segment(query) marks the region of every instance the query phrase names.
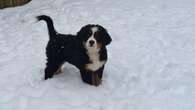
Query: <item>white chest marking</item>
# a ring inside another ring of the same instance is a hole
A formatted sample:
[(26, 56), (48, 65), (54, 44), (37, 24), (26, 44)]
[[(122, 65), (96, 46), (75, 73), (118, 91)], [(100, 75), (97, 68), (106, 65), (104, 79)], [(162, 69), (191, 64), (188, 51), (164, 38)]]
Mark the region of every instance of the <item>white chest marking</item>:
[(88, 53), (90, 60), (92, 63), (86, 64), (86, 69), (93, 71), (95, 71), (102, 67), (103, 67), (103, 65), (107, 62), (103, 60), (104, 61), (100, 61), (99, 58), (99, 53), (94, 52), (96, 53), (92, 53), (88, 52)]

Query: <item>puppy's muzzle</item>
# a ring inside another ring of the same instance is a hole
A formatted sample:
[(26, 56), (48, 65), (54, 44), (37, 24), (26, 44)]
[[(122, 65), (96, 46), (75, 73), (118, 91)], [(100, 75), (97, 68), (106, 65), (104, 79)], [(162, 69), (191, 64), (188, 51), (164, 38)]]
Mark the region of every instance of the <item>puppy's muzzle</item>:
[(95, 41), (91, 40), (90, 39), (89, 43), (91, 47), (94, 45)]

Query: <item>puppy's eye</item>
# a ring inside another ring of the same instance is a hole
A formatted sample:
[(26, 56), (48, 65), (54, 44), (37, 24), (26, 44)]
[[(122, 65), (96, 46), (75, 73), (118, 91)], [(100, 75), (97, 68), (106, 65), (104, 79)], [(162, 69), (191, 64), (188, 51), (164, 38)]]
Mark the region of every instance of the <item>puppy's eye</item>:
[(101, 35), (100, 33), (95, 33), (94, 35), (96, 39), (100, 39)]
[(88, 37), (92, 35), (91, 34), (89, 31), (87, 34)]

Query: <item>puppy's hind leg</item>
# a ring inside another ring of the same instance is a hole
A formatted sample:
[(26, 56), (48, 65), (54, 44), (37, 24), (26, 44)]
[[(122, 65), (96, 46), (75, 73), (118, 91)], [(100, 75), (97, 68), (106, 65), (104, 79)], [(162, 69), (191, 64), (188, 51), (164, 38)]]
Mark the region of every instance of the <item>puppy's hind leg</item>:
[(45, 69), (45, 80), (49, 79), (47, 78), (52, 78), (56, 71), (57, 71), (58, 67), (59, 66), (53, 66), (55, 65), (51, 66), (47, 66)]
[(60, 67), (61, 67), (62, 63), (57, 63), (51, 62), (53, 63), (49, 62), (48, 62), (46, 67), (45, 70), (45, 80), (49, 79), (47, 78), (52, 78), (55, 73), (56, 75), (56, 71), (57, 73)]
[(60, 74), (64, 72), (63, 67), (64, 69), (64, 65), (62, 64), (60, 65), (59, 65), (58, 69), (55, 73), (56, 75)]

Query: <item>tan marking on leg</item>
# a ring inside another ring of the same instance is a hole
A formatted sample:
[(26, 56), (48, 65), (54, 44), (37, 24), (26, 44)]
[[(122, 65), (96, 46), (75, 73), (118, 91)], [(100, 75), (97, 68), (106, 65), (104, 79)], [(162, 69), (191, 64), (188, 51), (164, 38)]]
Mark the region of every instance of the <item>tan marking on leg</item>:
[(92, 73), (92, 85), (97, 86), (99, 86), (101, 84), (101, 80), (98, 75), (97, 73)]
[(63, 73), (62, 65), (60, 65), (58, 69), (54, 74), (57, 74), (55, 75)]
[(92, 85), (95, 85), (95, 77), (93, 73), (92, 74)]

